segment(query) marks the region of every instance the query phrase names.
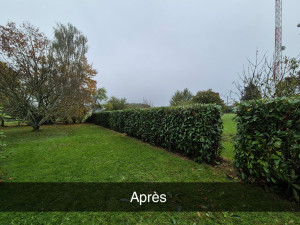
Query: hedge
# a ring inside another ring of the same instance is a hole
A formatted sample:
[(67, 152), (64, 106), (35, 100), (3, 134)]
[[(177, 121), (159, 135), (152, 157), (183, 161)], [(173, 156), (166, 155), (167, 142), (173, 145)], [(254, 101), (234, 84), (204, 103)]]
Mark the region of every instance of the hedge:
[(235, 140), (235, 153), (234, 166), (239, 170), (241, 175), (244, 180), (253, 180), (261, 182), (266, 182), (274, 186), (281, 187), (278, 189), (291, 195), (299, 202), (300, 184), (300, 147), (299, 143), (300, 139), (300, 96), (293, 98), (280, 98), (268, 100), (259, 100), (240, 103), (236, 109), (237, 133)]
[(214, 104), (196, 104), (196, 105), (180, 107), (165, 107), (146, 109), (131, 109), (119, 111), (105, 111), (93, 114), (87, 121), (112, 129), (119, 132), (123, 132), (130, 136), (140, 139), (151, 144), (164, 147), (172, 151), (180, 153), (193, 159), (197, 162), (205, 162), (214, 164), (220, 156), (221, 148), (221, 136), (223, 127), (221, 117), (221, 107)]

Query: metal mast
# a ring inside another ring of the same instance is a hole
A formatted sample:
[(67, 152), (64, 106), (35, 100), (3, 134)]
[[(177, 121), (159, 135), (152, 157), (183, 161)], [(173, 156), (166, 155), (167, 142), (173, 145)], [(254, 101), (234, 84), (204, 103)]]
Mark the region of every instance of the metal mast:
[(279, 78), (282, 76), (282, 0), (275, 0), (275, 44), (274, 63), (274, 79)]

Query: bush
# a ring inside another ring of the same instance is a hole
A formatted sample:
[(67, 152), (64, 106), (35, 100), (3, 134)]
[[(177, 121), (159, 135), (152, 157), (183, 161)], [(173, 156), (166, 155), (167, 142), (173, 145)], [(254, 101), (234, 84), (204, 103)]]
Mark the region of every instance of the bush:
[(223, 127), (221, 117), (221, 107), (214, 104), (205, 105), (197, 104), (196, 105), (181, 107), (166, 107), (146, 109), (131, 109), (119, 111), (115, 111), (94, 113), (87, 121), (115, 130), (119, 132), (124, 132), (131, 136), (142, 140), (151, 144), (164, 147), (172, 151), (178, 152), (191, 158), (198, 162), (205, 162), (214, 164), (220, 155), (221, 147), (221, 136)]
[(274, 184), (278, 187), (284, 188), (287, 193), (292, 194), (297, 201), (299, 201), (300, 183), (300, 147), (299, 145), (300, 137), (299, 133), (300, 129), (300, 97), (294, 98), (280, 98), (269, 100), (259, 100), (246, 102), (242, 102), (236, 109), (237, 133), (235, 141), (235, 159), (234, 164), (239, 170), (243, 179), (246, 180), (249, 178)]

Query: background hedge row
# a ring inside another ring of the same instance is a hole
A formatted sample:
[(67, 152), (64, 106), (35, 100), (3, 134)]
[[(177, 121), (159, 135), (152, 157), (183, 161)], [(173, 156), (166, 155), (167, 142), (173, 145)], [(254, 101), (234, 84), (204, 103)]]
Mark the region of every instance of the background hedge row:
[(118, 111), (102, 112), (92, 114), (88, 121), (116, 131), (126, 133), (130, 136), (137, 138), (155, 145), (164, 147), (174, 152), (178, 152), (191, 158), (198, 162), (205, 162), (214, 164), (220, 155), (221, 149), (221, 136), (223, 127), (221, 117), (221, 107), (214, 104), (209, 104), (205, 105), (197, 104), (196, 105), (180, 107), (165, 107), (146, 109), (134, 109)]
[(297, 201), (299, 201), (300, 185), (300, 147), (299, 143), (300, 139), (300, 97), (294, 98), (281, 98), (269, 100), (263, 100), (243, 102), (237, 107), (236, 111), (237, 115), (236, 119), (237, 123), (237, 135), (235, 141), (235, 159), (234, 164), (239, 170), (243, 179), (254, 178), (259, 181), (264, 181), (275, 184), (294, 196)]

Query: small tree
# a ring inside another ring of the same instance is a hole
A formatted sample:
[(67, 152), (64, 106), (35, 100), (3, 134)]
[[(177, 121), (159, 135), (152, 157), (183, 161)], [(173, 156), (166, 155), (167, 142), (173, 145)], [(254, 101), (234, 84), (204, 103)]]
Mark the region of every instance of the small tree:
[(214, 103), (220, 105), (224, 110), (225, 106), (224, 101), (221, 99), (219, 93), (211, 91), (213, 90), (211, 89), (210, 89), (206, 91), (198, 91), (196, 95), (193, 98), (193, 102), (196, 103), (200, 103), (205, 104)]
[(170, 106), (174, 106), (183, 105), (191, 103), (191, 102), (193, 98), (193, 94), (187, 89), (189, 88), (186, 88), (182, 91), (177, 90), (173, 96), (172, 97), (170, 101)]
[(241, 98), (242, 101), (246, 101), (251, 100), (259, 99), (261, 98), (261, 94), (257, 86), (255, 86), (251, 81), (245, 88)]
[(97, 89), (96, 95), (93, 95), (94, 104), (93, 105), (93, 111), (97, 110), (101, 110), (104, 109), (105, 102), (108, 98), (107, 96), (107, 92), (105, 88), (104, 87)]
[(277, 86), (277, 96), (279, 97), (290, 96), (294, 96), (299, 95), (300, 91), (300, 70), (297, 74), (288, 76), (283, 79)]

